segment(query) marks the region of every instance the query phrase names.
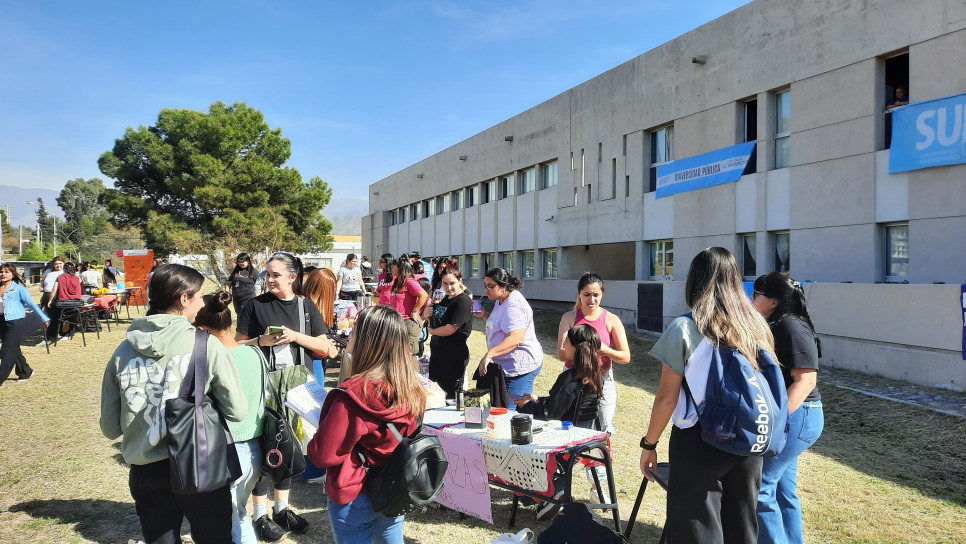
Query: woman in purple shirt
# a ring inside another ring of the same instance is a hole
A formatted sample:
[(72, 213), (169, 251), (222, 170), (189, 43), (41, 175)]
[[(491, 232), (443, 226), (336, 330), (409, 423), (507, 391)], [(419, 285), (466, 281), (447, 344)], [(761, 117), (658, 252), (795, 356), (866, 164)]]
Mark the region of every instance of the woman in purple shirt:
[(479, 372), (481, 376), (485, 374), (487, 365), (492, 362), (501, 366), (506, 375), (507, 391), (511, 399), (518, 400), (532, 393), (535, 378), (539, 373), (543, 363), (543, 351), (535, 333), (532, 309), (519, 290), (523, 286), (520, 278), (511, 275), (501, 268), (492, 268), (485, 274), (484, 287), (488, 298), (494, 302), (493, 312), (487, 316), (484, 312), (474, 312), (474, 316), (486, 319), (487, 352), (480, 361)]

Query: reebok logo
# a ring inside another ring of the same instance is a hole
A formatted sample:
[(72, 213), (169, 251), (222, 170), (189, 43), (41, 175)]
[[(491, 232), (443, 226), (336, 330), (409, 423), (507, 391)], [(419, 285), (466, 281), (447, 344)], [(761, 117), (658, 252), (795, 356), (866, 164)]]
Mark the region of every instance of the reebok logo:
[(763, 453), (767, 447), (769, 439), (771, 423), (771, 411), (767, 401), (762, 392), (762, 386), (756, 374), (748, 380), (750, 384), (759, 390), (755, 393), (754, 402), (758, 412), (758, 417), (754, 420), (757, 425), (757, 433), (755, 443), (751, 445), (751, 453)]

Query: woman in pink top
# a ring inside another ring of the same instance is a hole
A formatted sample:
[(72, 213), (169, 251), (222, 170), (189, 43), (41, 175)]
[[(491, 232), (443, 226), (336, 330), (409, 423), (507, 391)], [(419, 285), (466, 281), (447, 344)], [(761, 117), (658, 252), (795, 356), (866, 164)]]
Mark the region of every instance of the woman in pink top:
[(380, 257), (379, 264), (381, 272), (378, 276), (377, 288), (380, 305), (389, 305), (391, 288), (394, 279), (391, 273), (391, 267), (394, 262), (393, 256), (389, 253), (385, 253)]
[(568, 330), (575, 325), (588, 324), (598, 331), (602, 345), (600, 351), (602, 368), (606, 371), (599, 417), (602, 429), (611, 434), (616, 432), (613, 422), (617, 403), (617, 391), (613, 376), (612, 363), (626, 364), (630, 362), (630, 352), (624, 327), (619, 317), (603, 309), (600, 305), (604, 292), (604, 281), (597, 273), (588, 272), (581, 277), (577, 287), (578, 297), (574, 310), (563, 315), (558, 328), (557, 358), (565, 362), (566, 367), (572, 367), (574, 348), (566, 341)]
[(429, 297), (414, 277), (412, 266), (407, 259), (399, 259), (393, 263), (391, 271), (394, 278), (389, 295), (389, 305), (400, 313), (410, 335), (410, 343), (414, 354), (419, 350), (419, 339), (422, 331), (423, 321), (420, 312)]

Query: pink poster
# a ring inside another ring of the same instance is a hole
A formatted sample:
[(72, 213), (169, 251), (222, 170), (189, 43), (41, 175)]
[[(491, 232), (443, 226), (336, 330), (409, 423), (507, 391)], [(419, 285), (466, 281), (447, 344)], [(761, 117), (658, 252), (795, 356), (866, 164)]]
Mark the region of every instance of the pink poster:
[(476, 517), (489, 523), (493, 523), (491, 497), (486, 468), (482, 440), (453, 434), (426, 426), (422, 430), (427, 434), (438, 436), (449, 462), (441, 494), (437, 497), (436, 502), (459, 512)]

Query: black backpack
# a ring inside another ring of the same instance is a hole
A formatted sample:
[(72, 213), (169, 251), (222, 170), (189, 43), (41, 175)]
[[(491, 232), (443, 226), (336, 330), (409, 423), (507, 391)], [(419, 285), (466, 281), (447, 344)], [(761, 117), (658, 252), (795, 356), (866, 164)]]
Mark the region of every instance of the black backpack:
[(403, 437), (393, 423), (385, 423), (399, 442), (383, 467), (373, 469), (363, 454), (355, 449), (366, 471), (368, 492), (374, 510), (390, 517), (420, 512), (441, 493), (448, 462), (439, 439), (435, 436), (422, 433), (422, 424), (409, 436)]

